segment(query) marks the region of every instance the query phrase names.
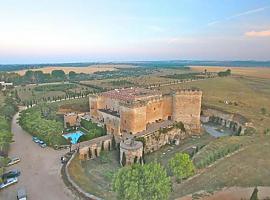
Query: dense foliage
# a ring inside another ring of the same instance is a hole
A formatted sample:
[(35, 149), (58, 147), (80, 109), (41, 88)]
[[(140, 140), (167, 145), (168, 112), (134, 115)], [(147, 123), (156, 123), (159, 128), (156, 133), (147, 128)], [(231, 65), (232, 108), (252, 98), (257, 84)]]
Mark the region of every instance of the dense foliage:
[(223, 77), (232, 75), (231, 74), (231, 70), (229, 69), (225, 70), (227, 71), (222, 71), (218, 72), (218, 76)]
[[(10, 93), (9, 91), (4, 93), (0, 92), (0, 98), (4, 100), (4, 101), (5, 102), (1, 103), (0, 112), (0, 176), (4, 171), (4, 168), (8, 160), (7, 158), (8, 150), (9, 146), (12, 141), (12, 137), (11, 126), (10, 126), (13, 115), (17, 112), (17, 100), (15, 97), (14, 93)], [(2, 180), (1, 181), (1, 175), (0, 177), (0, 184)]]
[(37, 137), (42, 140), (50, 146), (67, 144), (67, 140), (63, 137), (62, 136), (63, 124), (55, 119), (54, 117), (55, 115), (50, 114), (47, 109), (46, 112), (42, 106), (35, 106), (37, 107), (30, 108), (21, 112), (19, 122), (22, 128), (34, 136), (38, 136)]
[(160, 164), (152, 162), (148, 164), (143, 165), (135, 164), (131, 166), (121, 168), (117, 173), (114, 178), (113, 183), (113, 190), (117, 192), (118, 198), (120, 200), (127, 200), (125, 199), (134, 200), (164, 200), (168, 199), (171, 191), (171, 183), (170, 179), (167, 175), (166, 171)]
[(185, 153), (176, 153), (174, 157), (170, 159), (169, 164), (170, 169), (175, 177), (176, 177), (177, 182), (181, 182), (184, 179), (189, 177), (193, 175), (194, 173), (195, 168), (191, 160), (189, 155)]
[(81, 142), (93, 139), (101, 136), (106, 135), (106, 131), (105, 128), (97, 126), (97, 124), (90, 121), (88, 121), (84, 119), (82, 119), (80, 123), (82, 127), (82, 131), (86, 133), (79, 138), (79, 142)]

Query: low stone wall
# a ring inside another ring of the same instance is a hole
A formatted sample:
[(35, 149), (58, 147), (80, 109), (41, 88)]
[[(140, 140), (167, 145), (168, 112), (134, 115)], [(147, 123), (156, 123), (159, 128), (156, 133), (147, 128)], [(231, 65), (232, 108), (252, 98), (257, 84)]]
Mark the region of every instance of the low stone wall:
[(239, 135), (243, 135), (246, 128), (247, 120), (246, 118), (238, 114), (230, 113), (218, 110), (208, 108), (203, 110), (203, 116), (201, 116), (201, 120), (203, 123), (212, 122), (223, 126), (232, 130), (234, 134)]
[(68, 169), (70, 164), (75, 156), (76, 156), (76, 153), (73, 153), (72, 157), (69, 159), (67, 163), (63, 165), (61, 170), (62, 174), (62, 179), (63, 177), (64, 182), (68, 187), (70, 189), (77, 194), (80, 198), (80, 199), (91, 200), (102, 200), (102, 199), (96, 196), (91, 194), (84, 191), (74, 182), (70, 176)]
[(99, 156), (101, 151), (103, 150), (107, 150), (108, 151), (112, 149), (112, 135), (107, 135), (93, 139), (89, 141), (83, 142), (77, 145), (77, 147), (79, 150), (79, 156), (80, 160), (86, 160), (93, 159)]

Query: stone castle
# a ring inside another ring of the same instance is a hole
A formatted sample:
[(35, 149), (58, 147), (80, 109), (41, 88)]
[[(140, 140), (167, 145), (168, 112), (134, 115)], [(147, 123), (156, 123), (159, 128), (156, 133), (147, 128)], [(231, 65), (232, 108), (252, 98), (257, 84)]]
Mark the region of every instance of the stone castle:
[(202, 91), (183, 90), (163, 95), (158, 91), (140, 88), (127, 88), (125, 89), (117, 89), (99, 94), (95, 96), (90, 96), (89, 100), (90, 108), (90, 117), (95, 120), (104, 123), (106, 126), (108, 133), (118, 136), (122, 136), (125, 134), (137, 134), (148, 129), (149, 125), (164, 121), (174, 121), (178, 122), (180, 121), (189, 126), (193, 132), (200, 133), (200, 121), (201, 103)]
[[(89, 99), (90, 113), (90, 117), (92, 121), (103, 124), (107, 130), (107, 134), (113, 136), (120, 145), (120, 163), (125, 153), (125, 163), (130, 164), (141, 161), (142, 154), (154, 151), (160, 148), (160, 147), (173, 141), (182, 139), (191, 134), (200, 134), (200, 121), (201, 107), (202, 91), (194, 90), (185, 90), (175, 91), (168, 94), (163, 94), (159, 91), (141, 88), (127, 88), (123, 89), (117, 89), (90, 96)], [(99, 151), (95, 154), (98, 155), (101, 148), (102, 140), (99, 145), (95, 145), (91, 144), (91, 148), (86, 145), (80, 151), (80, 156), (82, 159), (87, 158), (92, 159), (87, 155), (89, 151), (92, 152)], [(175, 128), (177, 123), (182, 123), (183, 129)], [(143, 145), (135, 139), (143, 139), (144, 143)]]

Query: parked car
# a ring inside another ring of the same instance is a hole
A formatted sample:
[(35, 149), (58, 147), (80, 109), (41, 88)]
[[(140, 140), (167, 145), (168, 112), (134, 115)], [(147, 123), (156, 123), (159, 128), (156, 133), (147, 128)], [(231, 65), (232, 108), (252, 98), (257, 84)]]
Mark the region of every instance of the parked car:
[(17, 199), (20, 200), (26, 200), (27, 198), (27, 194), (25, 188), (20, 188), (19, 190), (18, 188), (17, 195)]
[(42, 143), (44, 144), (40, 144), (39, 143), (40, 147), (45, 148), (47, 147), (46, 143)]
[(21, 174), (19, 170), (13, 170), (9, 171), (5, 173), (2, 175), (2, 179), (5, 180), (11, 178), (17, 177), (21, 175), (19, 174)]
[(38, 143), (39, 139), (36, 137), (32, 137), (32, 141), (35, 141), (33, 142)]
[(4, 182), (0, 184), (0, 189), (2, 189), (9, 186), (18, 182), (18, 178), (16, 177), (12, 178), (10, 178), (5, 180)]
[(38, 144), (39, 144), (40, 140), (38, 138), (34, 138), (33, 141)]
[(11, 159), (8, 163), (7, 166), (10, 166), (15, 164), (19, 162), (20, 162), (20, 158), (16, 157), (12, 158)]

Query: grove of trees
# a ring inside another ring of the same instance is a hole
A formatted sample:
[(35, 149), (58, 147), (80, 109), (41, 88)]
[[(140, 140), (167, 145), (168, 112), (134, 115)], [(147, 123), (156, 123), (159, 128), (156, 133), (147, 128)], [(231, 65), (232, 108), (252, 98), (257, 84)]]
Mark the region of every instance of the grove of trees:
[(19, 123), (24, 130), (25, 130), (32, 135), (37, 137), (45, 142), (48, 146), (61, 145), (68, 144), (67, 140), (63, 137), (62, 138), (63, 124), (59, 121), (58, 121), (50, 114), (42, 106), (44, 105), (40, 105), (29, 109), (25, 110), (20, 113)]

